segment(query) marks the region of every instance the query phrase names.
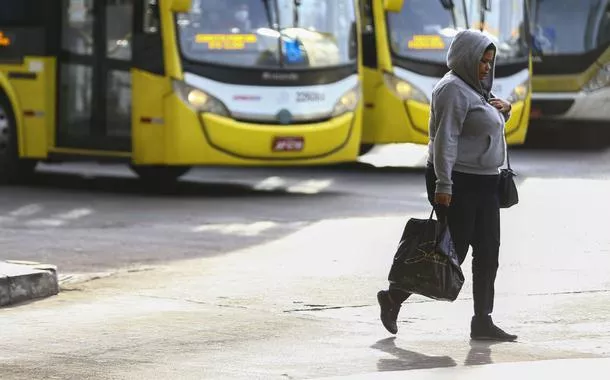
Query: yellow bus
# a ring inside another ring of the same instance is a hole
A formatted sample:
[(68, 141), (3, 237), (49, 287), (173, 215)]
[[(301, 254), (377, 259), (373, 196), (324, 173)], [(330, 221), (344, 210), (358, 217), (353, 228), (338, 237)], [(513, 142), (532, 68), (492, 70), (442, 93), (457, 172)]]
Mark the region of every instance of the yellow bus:
[(494, 95), (512, 101), (513, 113), (507, 127), (507, 143), (512, 144), (523, 144), (527, 133), (530, 96), (530, 51), (527, 44), (526, 9), (523, 0), (406, 0), (386, 1), (385, 10), (381, 0), (362, 0), (361, 12), (363, 19), (364, 108), (362, 148), (360, 153), (365, 153), (373, 144), (404, 143), (427, 144), (431, 93), (434, 86), (447, 71), (446, 54), (453, 38), (458, 31), (470, 27), (486, 31), (498, 46)]
[(38, 161), (64, 162), (74, 160), (116, 160), (129, 164), (140, 177), (158, 181), (175, 180), (193, 165), (312, 165), (356, 160), (360, 144), (362, 110), (361, 85), (360, 33), (357, 2), (351, 0), (0, 0), (0, 181), (11, 181), (30, 173)]
[(555, 128), (573, 128), (576, 139), (578, 124), (586, 123), (594, 131), (598, 127), (607, 128), (610, 124), (610, 49), (610, 0), (582, 0), (574, 1), (552, 0), (531, 0), (532, 30), (535, 45), (542, 58), (534, 62), (533, 93), (531, 121), (532, 129), (544, 126)]
[(511, 117), (506, 125), (506, 140), (509, 145), (524, 145), (529, 127), (532, 97), (532, 81), (533, 67), (529, 10), (528, 6), (529, 0), (465, 0), (469, 7), (468, 15), (469, 21), (473, 27), (487, 33), (498, 48), (493, 92), (496, 96), (509, 100), (512, 104), (512, 110)]

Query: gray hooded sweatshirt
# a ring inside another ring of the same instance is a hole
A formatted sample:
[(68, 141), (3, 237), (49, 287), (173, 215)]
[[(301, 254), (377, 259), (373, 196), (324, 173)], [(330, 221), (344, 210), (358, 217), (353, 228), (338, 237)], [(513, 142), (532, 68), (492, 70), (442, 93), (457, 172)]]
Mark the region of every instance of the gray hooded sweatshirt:
[(433, 163), (437, 177), (436, 192), (452, 194), (452, 184), (451, 175), (453, 171), (473, 174), (488, 175), (498, 174), (505, 160), (506, 150), (504, 135), (504, 124), (510, 115), (502, 113), (487, 102), (493, 96), (491, 92), (495, 71), (495, 56), (489, 74), (483, 81), (479, 80), (479, 64), (486, 49), (493, 41), (478, 31), (465, 30), (458, 33), (451, 44), (447, 57), (447, 64), (450, 70), (435, 86), (432, 93), (431, 112), (429, 123), (429, 161)]

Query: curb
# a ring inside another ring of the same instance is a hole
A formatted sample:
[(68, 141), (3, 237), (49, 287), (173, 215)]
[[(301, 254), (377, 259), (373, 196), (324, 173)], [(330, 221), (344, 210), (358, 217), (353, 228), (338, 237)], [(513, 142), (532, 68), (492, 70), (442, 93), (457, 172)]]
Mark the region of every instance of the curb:
[(4, 261), (0, 261), (0, 307), (16, 304), (26, 301), (48, 297), (59, 293), (57, 270), (56, 266), (51, 265), (25, 261), (15, 261), (8, 260)]

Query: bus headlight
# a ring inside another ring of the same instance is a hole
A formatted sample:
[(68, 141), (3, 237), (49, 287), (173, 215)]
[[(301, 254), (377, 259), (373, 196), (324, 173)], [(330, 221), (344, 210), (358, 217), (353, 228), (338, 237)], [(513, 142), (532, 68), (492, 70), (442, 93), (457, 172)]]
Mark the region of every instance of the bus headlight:
[(360, 86), (356, 86), (344, 94), (335, 105), (331, 116), (334, 117), (340, 116), (346, 113), (355, 111), (358, 105), (360, 98)]
[(526, 100), (529, 90), (529, 79), (515, 87), (509, 96), (507, 100), (509, 103), (514, 104), (518, 102)]
[(222, 116), (231, 116), (225, 105), (218, 99), (199, 89), (190, 86), (180, 81), (173, 81), (173, 87), (175, 92), (184, 103), (195, 112), (201, 112), (210, 113)]
[(409, 100), (415, 101), (420, 103), (429, 104), (430, 102), (428, 98), (424, 93), (424, 92), (414, 85), (389, 73), (384, 73), (384, 81), (387, 87), (398, 97), (404, 101)]
[(610, 85), (610, 64), (606, 64), (606, 65), (599, 69), (599, 70), (595, 77), (594, 77), (582, 88), (586, 92), (592, 92), (601, 89)]

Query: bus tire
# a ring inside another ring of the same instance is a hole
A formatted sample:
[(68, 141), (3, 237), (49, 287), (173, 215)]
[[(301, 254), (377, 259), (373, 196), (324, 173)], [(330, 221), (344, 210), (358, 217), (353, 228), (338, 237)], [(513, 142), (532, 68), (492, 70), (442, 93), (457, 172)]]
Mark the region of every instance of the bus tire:
[(132, 171), (142, 180), (147, 183), (160, 186), (173, 184), (182, 176), (190, 170), (191, 166), (176, 166), (154, 165), (131, 165)]
[(19, 183), (30, 179), (34, 171), (37, 161), (29, 159), (24, 159), (19, 157), (17, 127), (12, 106), (7, 97), (0, 92), (0, 184), (10, 184)]
[(359, 156), (362, 156), (370, 152), (375, 146), (375, 144), (362, 143), (360, 146), (359, 152)]

